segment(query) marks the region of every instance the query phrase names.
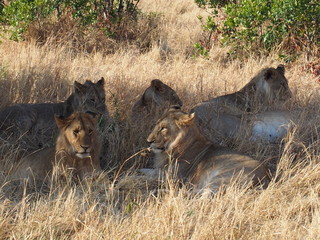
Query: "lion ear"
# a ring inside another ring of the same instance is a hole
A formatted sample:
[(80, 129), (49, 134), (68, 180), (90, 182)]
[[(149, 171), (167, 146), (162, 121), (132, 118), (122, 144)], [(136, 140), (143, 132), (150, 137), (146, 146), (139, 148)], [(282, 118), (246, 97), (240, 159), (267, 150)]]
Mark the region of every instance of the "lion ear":
[(179, 105), (171, 105), (169, 109), (171, 111), (181, 110), (181, 106)]
[(194, 112), (189, 114), (183, 114), (178, 120), (178, 122), (177, 120), (178, 125), (183, 126), (187, 126), (192, 124), (195, 117), (195, 113)]
[(284, 75), (285, 73), (285, 68), (283, 64), (279, 64), (276, 70), (281, 74)]
[(163, 92), (165, 89), (164, 85), (165, 87), (165, 85), (162, 81), (158, 79), (155, 79), (151, 81), (151, 86), (154, 91)]
[(74, 89), (76, 93), (84, 93), (87, 88), (86, 86), (76, 81), (74, 83)]
[(96, 84), (103, 87), (105, 83), (105, 80), (102, 76), (101, 78)]
[(61, 129), (66, 126), (66, 123), (67, 121), (65, 117), (60, 115), (56, 115), (54, 116), (55, 120), (55, 121), (59, 129)]
[(275, 74), (273, 69), (267, 69), (265, 73), (264, 74), (264, 79), (267, 81), (272, 80), (274, 78), (274, 74)]
[(101, 118), (102, 114), (89, 111), (86, 111), (86, 114), (89, 115), (90, 118), (95, 122), (96, 122)]

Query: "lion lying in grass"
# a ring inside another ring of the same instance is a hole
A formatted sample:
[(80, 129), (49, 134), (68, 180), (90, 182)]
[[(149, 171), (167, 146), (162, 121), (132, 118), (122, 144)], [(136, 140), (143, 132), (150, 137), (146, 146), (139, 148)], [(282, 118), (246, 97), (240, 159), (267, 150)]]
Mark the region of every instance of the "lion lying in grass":
[[(42, 147), (52, 139), (56, 135), (57, 129), (54, 118), (54, 115), (58, 115), (68, 117), (75, 111), (82, 112), (90, 111), (95, 113), (109, 115), (105, 103), (105, 93), (104, 86), (105, 80), (102, 78), (95, 83), (87, 81), (83, 84), (76, 81), (74, 83), (74, 92), (68, 97), (66, 101), (59, 103), (49, 103), (27, 104), (17, 104), (6, 108), (0, 111), (0, 129), (2, 133), (1, 136), (5, 139), (11, 139), (10, 142), (18, 141), (23, 148), (30, 149), (37, 149)], [(53, 143), (48, 144), (52, 145)]]
[(12, 179), (27, 179), (44, 180), (51, 175), (54, 167), (57, 166), (69, 171), (75, 176), (81, 179), (87, 175), (100, 170), (99, 153), (100, 155), (100, 144), (97, 131), (97, 120), (98, 118), (95, 114), (75, 112), (66, 118), (62, 117), (55, 117), (56, 123), (60, 131), (56, 141), (55, 147), (47, 148), (37, 151), (22, 159), (18, 166), (13, 171), (11, 175)]
[[(291, 121), (289, 113), (285, 111), (263, 112), (256, 115), (245, 114), (260, 106), (278, 106), (278, 104), (289, 99), (292, 95), (288, 85), (288, 82), (284, 75), (285, 71), (283, 64), (275, 68), (267, 68), (262, 70), (246, 85), (240, 90), (234, 93), (221, 96), (199, 104), (197, 104), (191, 111), (196, 113), (197, 123), (202, 132), (211, 140), (218, 143), (223, 139), (233, 137), (238, 134), (241, 127), (247, 129), (249, 128), (252, 135), (252, 140), (256, 141), (261, 140), (269, 142), (274, 142), (285, 136), (288, 126)], [(260, 128), (264, 125), (265, 131)]]
[(260, 184), (266, 186), (269, 180), (267, 174), (266, 168), (260, 162), (240, 153), (214, 144), (208, 141), (199, 131), (195, 123), (195, 113), (189, 114), (184, 113), (178, 108), (171, 108), (157, 123), (154, 129), (149, 136), (147, 140), (151, 145), (154, 156), (155, 171), (167, 169), (170, 164), (170, 157), (173, 161), (171, 168), (176, 170), (176, 177), (184, 182), (189, 182), (194, 185), (197, 190), (201, 190), (208, 188), (214, 191), (218, 190), (222, 185), (231, 183), (232, 179), (239, 179), (242, 183), (251, 181), (253, 185)]

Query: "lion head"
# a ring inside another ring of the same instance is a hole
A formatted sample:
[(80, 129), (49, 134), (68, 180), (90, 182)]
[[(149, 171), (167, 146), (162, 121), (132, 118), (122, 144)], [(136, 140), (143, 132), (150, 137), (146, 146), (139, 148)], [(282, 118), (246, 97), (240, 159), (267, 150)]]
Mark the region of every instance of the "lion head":
[[(134, 118), (145, 117), (145, 115), (150, 115), (152, 116), (157, 113), (161, 112), (165, 109), (172, 105), (182, 106), (182, 102), (176, 93), (172, 88), (165, 84), (161, 81), (157, 79), (151, 80), (151, 85), (147, 88), (143, 94), (139, 99), (134, 105), (132, 109), (132, 115)], [(146, 114), (142, 117), (141, 114)]]
[(93, 157), (98, 154), (98, 150), (99, 144), (97, 144), (98, 140), (98, 136), (96, 128), (97, 122), (97, 115), (90, 113), (85, 113), (75, 112), (67, 118), (55, 116), (55, 120), (60, 132), (56, 145), (56, 149), (64, 148), (70, 156), (74, 156), (81, 159)]
[(80, 83), (76, 81), (74, 83), (74, 92), (73, 101), (72, 103), (74, 111), (83, 112), (88, 112), (88, 111), (99, 114), (108, 114), (107, 109), (105, 103), (106, 96), (104, 88), (104, 85), (105, 81), (103, 77), (100, 80), (95, 83), (92, 82), (88, 80), (83, 84)]
[(149, 135), (147, 139), (150, 144), (151, 150), (151, 164), (153, 168), (157, 169), (161, 169), (168, 164), (169, 160), (169, 155), (174, 157), (176, 150), (179, 149), (178, 151), (184, 151), (186, 145), (190, 144), (189, 140), (192, 139), (203, 138), (199, 133), (197, 129), (194, 124), (194, 119), (195, 113), (187, 114), (181, 111), (179, 106), (173, 106), (164, 113), (164, 114), (157, 122), (151, 133)]
[(248, 89), (253, 88), (253, 91), (256, 91), (256, 97), (261, 98), (260, 100), (272, 102), (276, 100), (284, 101), (291, 98), (292, 94), (289, 87), (288, 82), (285, 76), (285, 67), (281, 64), (276, 68), (267, 68), (260, 71), (241, 91)]
[(163, 151), (170, 152), (175, 148), (182, 145), (180, 144), (186, 141), (184, 139), (190, 138), (201, 137), (194, 122), (195, 113), (188, 114), (181, 111), (178, 106), (171, 108), (165, 113), (163, 117), (159, 119), (156, 125), (151, 133), (148, 137), (147, 140), (151, 145), (152, 150), (155, 152)]

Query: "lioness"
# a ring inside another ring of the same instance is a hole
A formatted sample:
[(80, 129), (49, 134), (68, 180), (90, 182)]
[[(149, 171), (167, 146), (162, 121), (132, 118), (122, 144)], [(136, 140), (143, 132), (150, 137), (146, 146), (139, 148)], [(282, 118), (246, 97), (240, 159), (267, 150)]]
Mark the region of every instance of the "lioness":
[(92, 113), (84, 113), (74, 112), (68, 118), (60, 117), (55, 117), (55, 121), (60, 131), (56, 141), (55, 147), (45, 148), (33, 153), (22, 159), (17, 168), (13, 171), (12, 176), (13, 179), (20, 179), (29, 178), (37, 180), (43, 180), (51, 174), (54, 166), (59, 166), (72, 171), (73, 174), (81, 179), (87, 174), (100, 170), (99, 156), (100, 152), (100, 144), (96, 128), (97, 126), (97, 116)]
[[(144, 92), (133, 106), (131, 110), (131, 119), (130, 126), (133, 131), (139, 132), (139, 137), (136, 142), (144, 144), (147, 136), (152, 129), (155, 123), (163, 113), (164, 110), (168, 108), (172, 105), (182, 106), (182, 102), (174, 90), (170, 87), (157, 79), (152, 80), (150, 85)], [(146, 160), (145, 165), (150, 166), (150, 159)]]
[(132, 107), (132, 112), (131, 116), (133, 120), (140, 120), (145, 119), (156, 118), (156, 115), (163, 112), (163, 110), (173, 105), (177, 105), (182, 106), (182, 102), (174, 90), (164, 83), (158, 79), (151, 80), (151, 85), (145, 90), (143, 94)]
[[(266, 105), (275, 104), (279, 101), (284, 101), (290, 98), (292, 94), (289, 88), (287, 79), (284, 77), (285, 70), (283, 65), (280, 65), (276, 68), (267, 68), (262, 70), (246, 85), (240, 90), (234, 93), (218, 97), (194, 106), (191, 111), (196, 113), (197, 118), (197, 122), (203, 133), (212, 141), (219, 142), (223, 139), (235, 135), (239, 130), (243, 122), (248, 121), (252, 124), (255, 117), (246, 117), (244, 121), (243, 117), (246, 112), (251, 112), (256, 105)], [(267, 117), (270, 121), (270, 117), (261, 115), (257, 117), (263, 119)], [(275, 116), (276, 113), (272, 114), (266, 114)], [(265, 140), (269, 137), (265, 136)]]
[(214, 106), (221, 105), (224, 107), (228, 107), (230, 104), (233, 109), (235, 107), (242, 111), (250, 112), (256, 103), (260, 103), (264, 105), (274, 103), (274, 101), (279, 100), (284, 101), (290, 98), (292, 94), (288, 85), (288, 81), (285, 77), (285, 70), (284, 66), (280, 64), (277, 68), (266, 68), (262, 70), (248, 83), (244, 87), (238, 91), (234, 93), (221, 96), (208, 100), (207, 102), (201, 103), (194, 108), (201, 108), (202, 105), (211, 104)]
[[(54, 115), (59, 115), (67, 117), (71, 115), (75, 111), (84, 112), (88, 111), (96, 113), (108, 115), (108, 112), (105, 103), (105, 93), (104, 86), (105, 80), (102, 78), (95, 83), (87, 80), (84, 84), (74, 81), (74, 92), (68, 97), (66, 101), (59, 103), (20, 104), (13, 105), (4, 109), (0, 112), (0, 129), (2, 132), (4, 138), (13, 137), (14, 140), (19, 139), (22, 135), (24, 140), (28, 140), (32, 142), (34, 150), (41, 146), (43, 142), (48, 143), (54, 136), (57, 130), (54, 119)], [(27, 149), (29, 148), (30, 142), (25, 144)]]
[(253, 185), (258, 183), (267, 184), (268, 178), (264, 166), (258, 161), (247, 156), (223, 147), (214, 144), (207, 140), (199, 131), (194, 121), (195, 113), (187, 114), (183, 112), (178, 108), (171, 108), (157, 123), (154, 129), (148, 137), (147, 140), (151, 145), (152, 150), (155, 155), (155, 161), (156, 168), (160, 168), (164, 169), (168, 164), (168, 158), (165, 157), (167, 153), (174, 161), (174, 168), (179, 179), (190, 182), (195, 185), (197, 190), (202, 190), (206, 188), (216, 191), (221, 185), (230, 183), (233, 178), (238, 178), (242, 181), (252, 181)]

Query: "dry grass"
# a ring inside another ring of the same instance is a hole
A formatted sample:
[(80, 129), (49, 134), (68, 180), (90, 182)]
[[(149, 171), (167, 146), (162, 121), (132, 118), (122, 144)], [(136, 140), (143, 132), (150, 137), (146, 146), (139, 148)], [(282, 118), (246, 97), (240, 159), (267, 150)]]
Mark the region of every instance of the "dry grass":
[[(227, 50), (214, 45), (209, 60), (190, 57), (192, 45), (201, 36), (201, 29), (196, 18), (197, 14), (206, 14), (196, 7), (192, 0), (169, 1), (165, 0), (151, 1), (145, 0), (140, 3), (143, 11), (160, 13), (157, 36), (149, 52), (141, 53), (134, 47), (120, 50), (111, 55), (73, 51), (66, 45), (57, 46), (52, 44), (38, 46), (33, 42), (12, 42), (5, 39), (0, 46), (0, 108), (16, 103), (53, 102), (64, 100), (71, 91), (72, 81), (97, 80), (102, 76), (107, 80), (106, 89), (108, 96), (107, 104), (115, 120), (102, 134), (108, 140), (107, 169), (113, 174), (104, 174), (96, 181), (88, 181), (76, 186), (59, 184), (38, 190), (21, 188), (8, 180), (7, 174), (18, 152), (5, 143), (0, 143), (1, 164), (0, 175), (0, 239), (185, 239), (320, 239), (320, 209), (319, 198), (320, 191), (319, 138), (318, 127), (320, 123), (319, 112), (320, 86), (316, 78), (304, 70), (305, 65), (318, 59), (307, 59), (302, 56), (296, 63), (286, 66), (286, 75), (294, 95), (293, 103), (279, 108), (304, 109), (299, 126), (281, 145), (252, 144), (247, 139), (240, 139), (233, 147), (260, 160), (268, 159), (274, 177), (269, 187), (264, 191), (235, 186), (230, 186), (224, 194), (208, 195), (196, 195), (174, 186), (170, 180), (164, 183), (154, 182), (135, 174), (133, 168), (115, 177), (118, 166), (134, 153), (147, 146), (140, 129), (131, 129), (128, 120), (128, 112), (140, 93), (148, 86), (153, 78), (158, 78), (174, 88), (183, 101), (186, 112), (194, 103), (237, 90), (262, 68), (280, 64), (276, 54), (261, 58), (251, 58), (244, 62), (226, 58)], [(129, 167), (144, 161), (144, 157), (137, 157), (126, 162)]]

